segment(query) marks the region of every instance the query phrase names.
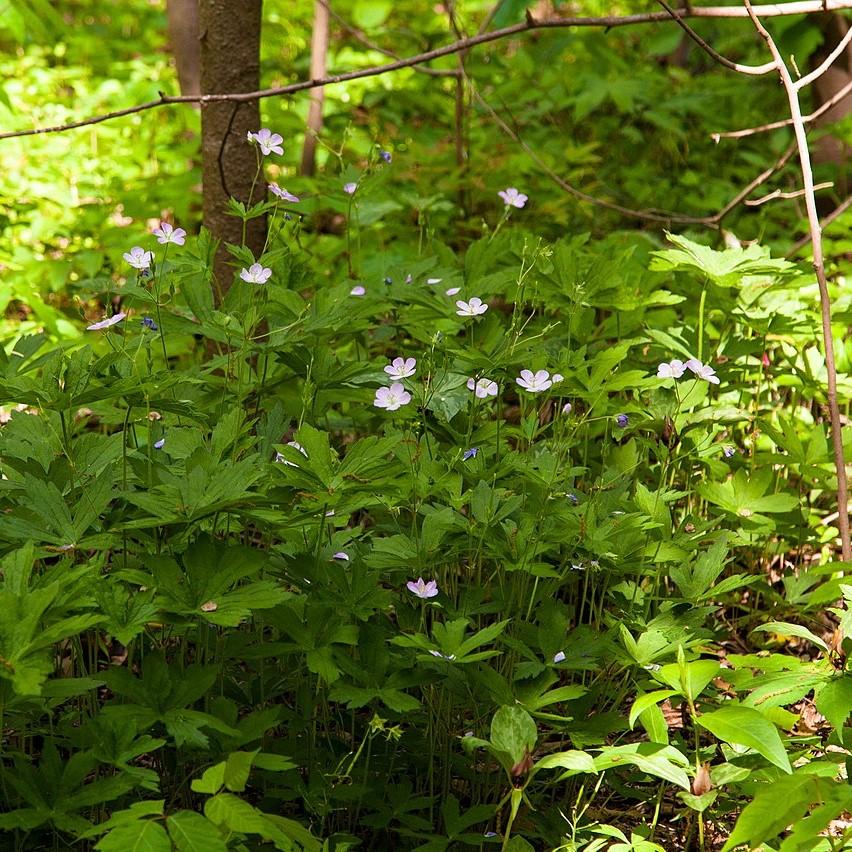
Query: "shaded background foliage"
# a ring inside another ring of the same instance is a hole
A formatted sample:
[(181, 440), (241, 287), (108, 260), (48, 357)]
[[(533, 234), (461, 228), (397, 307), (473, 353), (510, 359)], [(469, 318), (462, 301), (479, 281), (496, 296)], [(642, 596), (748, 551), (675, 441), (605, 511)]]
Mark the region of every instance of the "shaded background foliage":
[[(815, 283), (805, 268), (779, 259), (806, 231), (797, 201), (734, 209), (719, 232), (692, 226), (666, 244), (662, 229), (574, 199), (555, 184), (468, 90), (463, 163), (457, 161), (455, 81), (409, 70), (328, 88), (316, 177), (297, 175), (308, 96), (262, 100), (262, 124), (284, 135), (285, 157), (266, 160), (264, 175), (303, 197), (292, 220), (279, 219), (265, 261), (274, 272), (270, 288), (236, 286), (218, 311), (210, 294), (211, 241), (203, 233), (156, 268), (154, 282), (128, 276), (121, 255), (163, 217), (197, 233), (201, 222), (199, 112), (174, 106), (75, 131), (0, 142), (0, 298), (5, 305), (2, 402), (29, 405), (2, 426), (2, 791), (9, 848), (124, 847), (145, 841), (152, 849), (481, 848), (641, 849), (719, 848), (726, 842), (792, 850), (845, 849), (850, 692), (837, 600), (852, 595), (836, 566)], [(719, 69), (669, 25), (607, 31), (545, 31), (471, 50), (464, 63), (477, 92), (555, 172), (583, 191), (633, 208), (713, 214), (786, 149), (789, 131), (715, 144), (710, 134), (785, 116), (784, 96), (773, 79), (748, 80)], [(57, 123), (178, 92), (163, 3), (16, 3), (2, 17), (0, 122), (6, 129)], [(368, 67), (385, 59), (352, 30), (404, 56), (450, 40), (446, 13), (433, 3), (335, 2), (329, 70)], [(261, 83), (275, 86), (308, 77), (311, 4), (264, 3)], [(843, 399), (849, 399), (848, 235), (842, 219), (828, 232)], [(417, 354), (416, 402), (396, 419), (369, 404), (389, 358)], [(762, 47), (745, 22), (700, 21), (696, 26), (719, 50), (746, 63), (763, 61)], [(814, 19), (773, 19), (782, 50), (805, 65), (825, 41)], [(675, 389), (653, 378), (657, 362), (697, 354), (724, 378), (718, 392), (689, 376)], [(514, 377), (526, 366), (565, 374), (539, 407), (515, 390)], [(491, 304), (477, 324), (458, 320), (443, 289), (457, 284)], [(506, 389), (495, 409), (472, 406), (465, 377), (486, 372)], [(844, 161), (819, 165), (827, 211), (844, 199)], [(158, 339), (137, 324), (155, 286), (169, 295)], [(497, 190), (513, 184), (531, 197), (501, 230)], [(83, 326), (121, 307), (135, 310), (120, 332), (94, 337)], [(441, 597), (423, 604), (405, 589), (417, 575), (437, 578)], [(474, 31), (490, 4), (471, 2), (457, 8), (461, 28)], [(520, 19), (524, 4), (503, 3), (493, 25)], [(765, 188), (797, 189), (793, 165)], [(363, 180), (354, 199), (340, 192), (348, 181)], [(357, 281), (368, 288), (364, 301), (348, 296)], [(262, 316), (271, 336), (251, 334)], [(237, 249), (236, 269), (254, 259)]]

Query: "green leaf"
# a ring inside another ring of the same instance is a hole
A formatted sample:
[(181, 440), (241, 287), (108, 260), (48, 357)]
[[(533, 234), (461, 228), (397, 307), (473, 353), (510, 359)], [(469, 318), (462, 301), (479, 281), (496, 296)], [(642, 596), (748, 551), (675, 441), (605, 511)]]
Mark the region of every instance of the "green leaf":
[(730, 705), (709, 713), (702, 714), (697, 720), (698, 724), (726, 743), (745, 746), (755, 750), (771, 763), (789, 774), (792, 770), (789, 759), (780, 736), (774, 725), (755, 709), (738, 705)]
[(828, 720), (838, 733), (842, 735), (843, 729), (850, 721), (850, 714), (852, 714), (852, 674), (847, 672), (834, 676), (822, 687), (816, 691), (814, 700), (818, 710)]
[(747, 844), (751, 848), (758, 846), (764, 841), (774, 837), (805, 814), (814, 798), (818, 795), (820, 779), (806, 774), (797, 774), (786, 778), (782, 777), (765, 786), (743, 810), (729, 838), (723, 848), (722, 852), (727, 852), (743, 844)]
[(544, 769), (562, 768), (568, 771), (560, 776), (560, 780), (581, 773), (597, 773), (594, 758), (586, 752), (575, 750), (549, 754), (535, 763), (532, 773)]
[(604, 747), (595, 759), (595, 767), (599, 771), (632, 765), (649, 775), (661, 778), (686, 790), (690, 790), (690, 782), (685, 770), (690, 761), (676, 749), (667, 745), (655, 743), (635, 743), (621, 746)]
[(537, 739), (537, 730), (535, 722), (526, 710), (517, 706), (503, 706), (495, 714), (491, 723), (491, 745), (510, 756), (513, 765), (521, 761), (525, 754), (534, 750)]
[(786, 260), (770, 258), (768, 249), (754, 243), (746, 248), (731, 248), (719, 251), (694, 242), (683, 236), (667, 233), (668, 240), (678, 248), (655, 252), (649, 268), (656, 271), (688, 271), (701, 273), (715, 284), (726, 287), (739, 285), (745, 275), (783, 275), (794, 269), (794, 265)]
[(679, 693), (679, 688), (671, 690), (657, 690), (637, 696), (631, 708), (628, 721), (631, 729), (633, 728), (638, 717), (649, 707), (667, 699)]
[(168, 831), (174, 845), (178, 852), (226, 852), (228, 847), (217, 827), (202, 815), (192, 811), (182, 810), (168, 816), (167, 822)]
[(224, 783), (227, 789), (233, 792), (242, 792), (246, 786), (251, 768), (255, 758), (259, 751), (259, 749), (252, 752), (246, 752), (240, 751), (231, 753), (228, 757), (225, 766), (224, 779)]
[(754, 628), (752, 632), (758, 632), (758, 631), (775, 633), (784, 636), (791, 636), (804, 639), (816, 645), (827, 653), (829, 649), (826, 643), (804, 626), (786, 622), (772, 621)]
[(657, 676), (673, 689), (688, 699), (695, 700), (713, 679), (718, 676), (721, 670), (721, 664), (716, 660), (698, 660), (687, 663), (676, 663), (665, 665), (657, 672)]
[(224, 761), (207, 768), (203, 773), (200, 779), (193, 779), (191, 783), (191, 789), (195, 792), (209, 794), (211, 795), (216, 793), (224, 786), (225, 770), (226, 763)]
[(126, 825), (119, 826), (109, 832), (94, 848), (102, 852), (172, 852), (172, 844), (166, 831), (159, 823), (149, 820), (144, 821), (139, 820)]

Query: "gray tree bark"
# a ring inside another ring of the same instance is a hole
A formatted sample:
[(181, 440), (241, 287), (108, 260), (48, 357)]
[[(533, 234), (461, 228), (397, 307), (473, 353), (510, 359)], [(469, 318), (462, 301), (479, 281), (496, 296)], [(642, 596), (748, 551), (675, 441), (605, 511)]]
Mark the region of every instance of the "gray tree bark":
[(186, 95), (198, 95), (201, 91), (201, 51), (199, 39), (199, 0), (168, 0), (167, 7), (168, 32), (172, 53), (174, 57), (178, 76), (181, 94)]
[[(329, 5), (332, 0), (315, 0), (314, 16), (311, 49), (310, 75), (311, 79), (318, 79), (326, 76), (329, 36)], [(317, 137), (322, 128), (323, 120), (324, 87), (318, 87), (311, 91), (306, 133), (304, 142), (301, 165), (301, 175), (310, 176), (314, 174)]]
[[(247, 142), (247, 132), (260, 130), (259, 102), (255, 100), (247, 103), (210, 103), (202, 105), (203, 223), (221, 243), (240, 243), (242, 239), (242, 221), (226, 213), (229, 196), (248, 205), (265, 197), (266, 185), (262, 174), (251, 192), (257, 169), (257, 148)], [(260, 45), (262, 0), (200, 0), (201, 85), (203, 94), (248, 92), (260, 89)], [(215, 259), (214, 272), (220, 292), (226, 293), (233, 281), (234, 271), (225, 248), (221, 245)], [(246, 231), (246, 243), (257, 259), (262, 251), (266, 236), (266, 218), (249, 220)]]

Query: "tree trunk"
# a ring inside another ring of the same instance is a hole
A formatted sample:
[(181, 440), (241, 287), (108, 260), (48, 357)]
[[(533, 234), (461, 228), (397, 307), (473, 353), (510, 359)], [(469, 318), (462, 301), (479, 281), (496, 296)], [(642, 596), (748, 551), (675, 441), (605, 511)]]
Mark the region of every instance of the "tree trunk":
[[(312, 35), (310, 73), (311, 80), (326, 76), (329, 33), (329, 5), (332, 0), (315, 0), (314, 18)], [(309, 111), (301, 164), (301, 175), (310, 176), (314, 174), (317, 137), (322, 128), (323, 118), (324, 87), (318, 87), (310, 91)]]
[[(828, 134), (819, 138), (812, 146), (814, 164), (832, 164), (836, 166), (835, 192), (841, 199), (848, 194), (848, 163), (850, 155), (850, 146), (842, 137), (835, 134)], [(838, 57), (835, 62), (813, 85), (813, 108), (817, 108), (837, 94), (852, 80), (852, 45)], [(811, 58), (811, 66), (818, 66), (839, 41), (844, 37), (850, 24), (839, 14), (817, 16), (817, 21), (825, 36), (824, 44)], [(820, 127), (840, 121), (852, 112), (852, 94), (851, 92), (816, 120), (815, 126)], [(821, 196), (818, 200), (821, 214), (829, 213), (833, 206), (833, 199)]]
[(167, 0), (167, 11), (169, 39), (177, 70), (181, 94), (186, 95), (198, 95), (201, 91), (201, 79), (198, 0)]
[[(260, 130), (259, 103), (255, 100), (244, 103), (209, 103), (202, 106), (203, 223), (221, 243), (242, 243), (242, 221), (227, 213), (227, 201), (231, 196), (247, 205), (256, 203), (265, 196), (266, 184), (261, 174), (252, 190), (256, 178), (258, 149), (247, 142), (247, 132)], [(260, 86), (260, 43), (262, 0), (200, 0), (201, 64), (201, 91), (206, 94), (256, 91)], [(227, 292), (233, 280), (234, 270), (227, 252), (221, 245), (214, 262), (214, 274), (221, 294)], [(260, 217), (247, 222), (245, 242), (257, 259), (262, 251), (266, 236), (266, 218)]]

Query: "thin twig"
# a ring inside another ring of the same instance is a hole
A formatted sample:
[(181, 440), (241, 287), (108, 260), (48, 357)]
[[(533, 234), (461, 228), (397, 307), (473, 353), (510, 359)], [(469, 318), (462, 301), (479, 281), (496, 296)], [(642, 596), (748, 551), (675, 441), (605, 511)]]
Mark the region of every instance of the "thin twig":
[(643, 211), (625, 207), (588, 194), (570, 184), (550, 167), (496, 111), (485, 99), (468, 73), (465, 74), (473, 96), (482, 106), (498, 126), (519, 145), (551, 180), (571, 195), (579, 200), (620, 213), (629, 218), (667, 223), (698, 224), (713, 228), (717, 228), (723, 219), (746, 199), (748, 195), (786, 165), (797, 149), (794, 142), (782, 154), (776, 162), (761, 173), (732, 198), (726, 205), (714, 214), (702, 217), (693, 217), (665, 211)]
[(850, 28), (834, 49), (818, 67), (794, 83), (796, 90), (800, 90), (816, 80), (826, 72), (840, 55), (846, 48), (852, 40), (852, 28)]
[[(401, 58), (399, 54), (378, 44), (370, 39), (363, 31), (353, 25), (332, 9), (328, 0), (320, 0), (332, 18), (355, 39), (366, 47), (379, 53), (397, 60)], [(457, 77), (459, 72), (455, 69), (435, 69), (413, 65), (413, 70), (429, 76), (442, 77)]]
[[(717, 143), (723, 138), (736, 139), (790, 126), (793, 120), (789, 118), (749, 128), (733, 131), (712, 133), (711, 138)], [(809, 124), (827, 112), (838, 103), (852, 91), (852, 80), (839, 90), (816, 110), (808, 115), (801, 117), (804, 123)]]
[[(808, 190), (803, 189), (792, 191), (783, 191), (777, 189), (770, 193), (757, 199), (748, 199), (744, 202), (746, 206), (754, 207), (759, 206), (771, 200), (778, 199), (793, 199), (804, 196)], [(814, 192), (833, 187), (834, 183), (829, 181), (818, 184), (813, 187)]]
[(819, 289), (827, 384), (827, 393), (837, 485), (838, 525), (841, 542), (842, 559), (846, 562), (852, 561), (852, 544), (850, 540), (847, 480), (840, 415), (837, 396), (837, 382), (832, 329), (831, 303), (825, 272), (820, 223), (817, 211), (811, 163), (805, 128), (798, 95), (799, 88), (793, 80), (771, 35), (762, 23), (748, 0), (744, 0), (745, 7), (755, 26), (771, 53), (783, 86), (787, 95), (799, 156), (813, 252), (813, 265)]
[(565, 191), (577, 199), (607, 209), (612, 210), (630, 218), (663, 223), (704, 224), (704, 218), (683, 216), (675, 213), (657, 213), (632, 209), (588, 194), (570, 184), (550, 167), (494, 109), (484, 98), (468, 76), (473, 96), (489, 114), (494, 122), (523, 149), (532, 160), (548, 177)]
[[(823, 231), (846, 211), (852, 204), (852, 195), (850, 195), (829, 214), (820, 221), (820, 229)], [(785, 256), (788, 258), (794, 255), (804, 247), (811, 242), (811, 234), (809, 233), (803, 237), (792, 246)]]
[[(672, 19), (668, 11), (620, 16), (588, 17), (566, 17), (535, 21), (530, 15), (524, 22), (497, 30), (481, 33), (445, 46), (382, 65), (250, 92), (196, 95), (169, 96), (161, 93), (159, 99), (64, 124), (0, 133), (2, 139), (60, 132), (91, 125), (173, 104), (201, 104), (225, 101), (243, 102), (292, 94), (324, 86), (380, 75), (415, 66), (464, 51), (476, 46), (534, 30), (573, 27), (611, 28), (639, 24), (656, 23)], [(852, 8), (852, 0), (794, 0), (794, 2), (771, 4), (755, 7), (758, 13), (765, 17), (804, 14)], [(674, 11), (677, 19), (688, 17), (707, 18), (745, 18), (747, 13), (740, 7), (715, 6), (711, 7), (693, 7)]]
[(656, 0), (672, 18), (696, 44), (717, 62), (727, 68), (740, 73), (757, 76), (767, 74), (775, 69), (775, 64), (771, 62), (758, 66), (745, 65), (731, 61), (719, 53), (710, 45), (691, 27), (663, 0)]

